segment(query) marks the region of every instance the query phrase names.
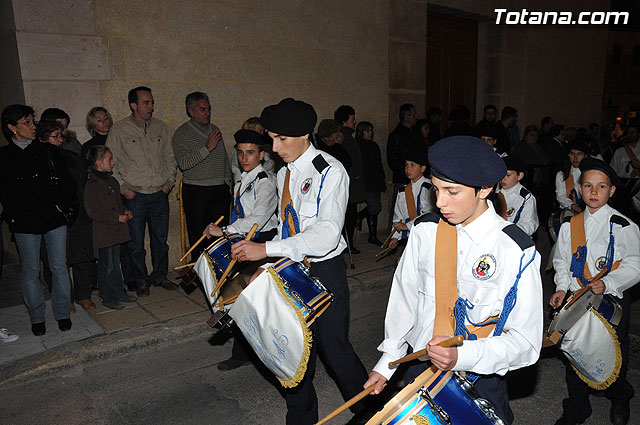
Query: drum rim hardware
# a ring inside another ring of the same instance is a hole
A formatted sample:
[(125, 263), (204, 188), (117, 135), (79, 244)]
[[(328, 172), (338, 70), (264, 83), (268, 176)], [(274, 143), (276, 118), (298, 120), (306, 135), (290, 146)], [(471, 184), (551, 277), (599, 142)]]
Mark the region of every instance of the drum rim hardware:
[(437, 418), (442, 425), (452, 425), (451, 419), (441, 406), (437, 404), (429, 394), (427, 389), (423, 385), (417, 392), (420, 397), (428, 404), (431, 409), (437, 416)]

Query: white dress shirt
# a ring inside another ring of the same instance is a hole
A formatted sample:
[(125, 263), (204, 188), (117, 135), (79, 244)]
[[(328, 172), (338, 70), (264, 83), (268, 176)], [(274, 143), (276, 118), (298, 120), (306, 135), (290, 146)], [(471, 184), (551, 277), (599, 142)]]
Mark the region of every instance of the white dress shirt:
[[(606, 204), (592, 215), (586, 208), (584, 220), (587, 249), (587, 265), (592, 277), (600, 272), (609, 242), (610, 217), (615, 214), (625, 219), (630, 224), (624, 227), (617, 223), (613, 223), (614, 249), (614, 261), (622, 260), (619, 267), (601, 279), (606, 285), (605, 293), (622, 298), (622, 292), (632, 286), (640, 280), (640, 234), (637, 225), (614, 209)], [(575, 291), (581, 287), (570, 270), (572, 256), (571, 247), (571, 230), (570, 223), (566, 222), (561, 226), (552, 263), (556, 272), (554, 279), (556, 286), (556, 290)]]
[[(341, 254), (347, 245), (341, 234), (344, 222), (348, 196), (349, 178), (345, 169), (339, 161), (325, 152), (319, 151), (312, 145), (296, 160), (279, 170), (277, 177), (278, 205), (278, 234), (274, 240), (265, 243), (268, 257), (286, 257), (299, 262), (307, 257), (310, 262), (317, 262), (330, 259)], [(289, 190), (293, 206), (298, 216), (301, 232), (282, 240), (281, 200), (287, 168), (290, 170)], [(329, 166), (320, 171), (314, 165), (313, 161), (319, 154)]]
[[(559, 204), (561, 209), (570, 209), (574, 201), (570, 199), (567, 195), (566, 187), (564, 177), (564, 173), (561, 171), (556, 174), (555, 182), (556, 190), (556, 198)], [(581, 173), (580, 169), (572, 166), (570, 171), (573, 176), (574, 183), (574, 187), (578, 196), (578, 200), (581, 199), (581, 192), (579, 182), (579, 180)]]
[[(614, 153), (610, 163), (611, 166), (615, 171), (619, 178), (629, 178), (631, 173), (634, 169), (631, 163), (631, 161), (626, 151), (625, 147), (619, 147)], [(636, 142), (634, 146), (631, 147), (632, 152), (635, 154), (638, 159), (640, 159), (640, 142)]]
[[(510, 224), (496, 214), (490, 203), (488, 210), (466, 226), (457, 225), (457, 275), (458, 295), (473, 304), (473, 309), (467, 309), (470, 318), (475, 324), (502, 312), (504, 299), (516, 280), (521, 261), (523, 266), (535, 256), (533, 260), (523, 272), (518, 284), (517, 301), (507, 320), (501, 335), (471, 341), (467, 339), (458, 349), (458, 361), (453, 369), (457, 371), (469, 371), (480, 374), (496, 374), (503, 375), (508, 371), (531, 365), (537, 361), (541, 347), (543, 327), (542, 288), (540, 273), (540, 256), (532, 245), (522, 251), (519, 245), (501, 229)], [(409, 344), (417, 351), (424, 348), (433, 335), (436, 302), (435, 297), (435, 247), (437, 222), (421, 222), (414, 226), (394, 276), (385, 319), (385, 339), (377, 349), (383, 353), (374, 370), (389, 379), (396, 369), (388, 369), (388, 363), (405, 356)], [(474, 277), (475, 267), (482, 258), (491, 265), (485, 277)], [(522, 233), (521, 238), (530, 239)]]
[(520, 208), (524, 204), (523, 208), (518, 221), (516, 224), (526, 233), (530, 236), (536, 231), (539, 225), (538, 215), (537, 217), (536, 199), (520, 182), (508, 189), (500, 189), (499, 192), (503, 193), (506, 201), (507, 207), (506, 215), (509, 222), (513, 223)]
[(239, 197), (245, 216), (244, 218), (239, 218), (233, 223), (227, 226), (227, 233), (237, 233), (248, 234), (254, 223), (258, 223), (258, 231), (268, 231), (273, 229), (277, 226), (278, 222), (276, 215), (277, 203), (277, 194), (275, 182), (275, 177), (268, 175), (262, 178), (258, 176), (262, 172), (266, 173), (261, 164), (249, 172), (242, 172), (239, 180), (235, 182), (233, 193), (234, 197), (232, 207), (234, 206), (237, 198)]
[[(430, 179), (422, 176), (415, 182), (411, 182), (413, 196), (415, 205), (416, 205), (418, 216), (437, 210), (435, 205), (434, 190)], [(393, 222), (404, 222), (409, 218), (409, 214), (404, 190), (398, 192), (395, 205), (394, 212)], [(402, 233), (397, 231), (393, 236), (394, 239), (401, 239)], [(406, 222), (409, 232), (413, 226), (413, 220)], [(420, 198), (420, 207), (418, 210), (418, 198)], [(422, 187), (425, 182), (427, 187)]]

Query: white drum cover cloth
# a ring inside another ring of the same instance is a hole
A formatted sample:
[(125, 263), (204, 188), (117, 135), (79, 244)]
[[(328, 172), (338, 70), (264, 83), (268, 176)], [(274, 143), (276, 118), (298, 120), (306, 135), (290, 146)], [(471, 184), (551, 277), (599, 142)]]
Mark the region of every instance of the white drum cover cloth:
[(284, 387), (291, 388), (299, 384), (305, 374), (312, 341), (311, 332), (301, 313), (285, 293), (280, 277), (274, 269), (269, 267), (244, 289), (228, 312), (263, 363), (274, 373)]
[(210, 259), (205, 250), (199, 257), (194, 267), (197, 274), (204, 286), (205, 293), (208, 301), (214, 311), (216, 310), (216, 306), (219, 296), (219, 291), (212, 296), (212, 293), (217, 285), (217, 281), (213, 267)]
[(621, 365), (621, 354), (619, 342), (615, 331), (609, 322), (598, 312), (590, 309), (565, 333), (560, 348), (573, 366), (578, 376), (592, 388), (600, 390), (607, 388), (617, 379)]

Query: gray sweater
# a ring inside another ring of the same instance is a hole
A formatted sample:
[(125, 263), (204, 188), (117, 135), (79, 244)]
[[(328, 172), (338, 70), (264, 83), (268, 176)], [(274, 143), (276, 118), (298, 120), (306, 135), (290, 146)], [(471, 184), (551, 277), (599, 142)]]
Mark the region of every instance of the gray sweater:
[(173, 136), (172, 143), (174, 154), (179, 167), (183, 173), (183, 183), (192, 185), (205, 186), (221, 185), (225, 183), (231, 187), (231, 171), (229, 159), (226, 152), (224, 141), (220, 141), (212, 151), (207, 150), (208, 133), (218, 127), (213, 125), (206, 131), (198, 124), (191, 120), (178, 127)]

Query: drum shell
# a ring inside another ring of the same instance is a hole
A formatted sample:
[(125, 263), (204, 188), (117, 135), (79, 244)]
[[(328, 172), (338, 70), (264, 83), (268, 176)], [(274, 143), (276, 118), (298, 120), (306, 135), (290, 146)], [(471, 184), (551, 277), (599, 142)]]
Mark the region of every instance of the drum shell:
[(330, 291), (326, 289), (322, 283), (316, 278), (311, 277), (308, 268), (301, 263), (295, 262), (287, 258), (283, 258), (275, 263), (273, 267), (282, 279), (288, 295), (302, 312), (304, 316), (313, 315), (317, 308), (327, 300), (332, 301), (333, 297)]
[(207, 252), (211, 260), (216, 275), (216, 279), (219, 280), (232, 260), (231, 255), (231, 245), (244, 239), (244, 236), (240, 234), (232, 234), (220, 238), (207, 248)]
[[(398, 394), (377, 414), (366, 425), (407, 424), (419, 424), (414, 415), (421, 416), (433, 424), (450, 423), (454, 424), (503, 425), (502, 419), (498, 417), (490, 403), (486, 400), (480, 398), (470, 382), (465, 378), (454, 372), (442, 372), (432, 367), (419, 376), (410, 384)], [(441, 407), (446, 413), (444, 420), (425, 399), (425, 391), (429, 394), (435, 404)], [(445, 421), (448, 415), (449, 422)]]

